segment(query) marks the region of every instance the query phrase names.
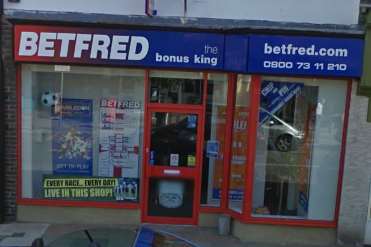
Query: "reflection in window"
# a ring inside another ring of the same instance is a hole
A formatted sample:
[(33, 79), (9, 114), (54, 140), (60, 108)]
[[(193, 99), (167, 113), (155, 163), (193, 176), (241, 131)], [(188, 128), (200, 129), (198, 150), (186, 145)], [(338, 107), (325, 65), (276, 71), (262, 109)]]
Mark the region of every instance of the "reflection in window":
[(201, 203), (208, 206), (219, 206), (220, 204), (221, 195), (224, 173), (223, 167), (224, 159), (224, 153), (225, 139), (227, 116), (226, 117), (227, 103), (227, 88), (228, 90), (227, 77), (225, 74), (209, 74), (207, 101), (205, 113), (205, 124), (203, 156)]
[(239, 75), (237, 80), (235, 102), (233, 117), (233, 125), (232, 140), (230, 168), (229, 201), (229, 208), (240, 213), (241, 213), (243, 209), (242, 205), (244, 198), (246, 176), (245, 172), (246, 168), (247, 154), (248, 128), (248, 124), (250, 97), (250, 76)]
[(182, 72), (168, 72), (164, 71), (158, 72), (155, 71), (151, 73), (150, 84), (150, 95), (149, 95), (151, 103), (160, 103), (183, 104), (202, 104), (203, 88), (203, 82), (201, 73)]
[(139, 195), (139, 183), (140, 165), (142, 157), (142, 149), (144, 94), (144, 71), (120, 69), (71, 66), (69, 72), (57, 72), (52, 65), (22, 65), (22, 198), (65, 200), (108, 201), (116, 202), (129, 201), (138, 201)]
[(253, 216), (263, 216), (290, 217), (321, 220), (333, 220), (337, 190), (339, 162), (346, 89), (346, 82), (323, 80), (319, 81), (304, 79), (298, 80), (279, 78), (262, 80), (260, 102), (259, 127), (257, 133), (255, 174), (253, 206)]
[(150, 164), (154, 165), (171, 166), (181, 166), (194, 167), (196, 163), (197, 126), (197, 115), (190, 114), (172, 113), (157, 112), (152, 114), (151, 144), (150, 153)]

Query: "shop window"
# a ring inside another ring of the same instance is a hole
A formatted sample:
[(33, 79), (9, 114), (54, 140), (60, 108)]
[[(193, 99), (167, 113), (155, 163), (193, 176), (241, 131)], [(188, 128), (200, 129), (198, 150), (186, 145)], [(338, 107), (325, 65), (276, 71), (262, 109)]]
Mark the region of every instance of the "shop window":
[(157, 71), (152, 71), (150, 75), (150, 90), (149, 99), (151, 103), (159, 103), (182, 104), (194, 104), (198, 105), (202, 103), (203, 91), (203, 80), (202, 73), (188, 72)]
[(197, 115), (191, 114), (160, 112), (152, 113), (151, 139), (150, 154), (150, 164), (153, 165), (167, 166), (184, 167), (195, 167), (196, 163), (197, 126), (198, 119)]
[(347, 86), (346, 81), (320, 80), (310, 79), (271, 77), (264, 77), (261, 83), (260, 110), (257, 134), (255, 170), (253, 193), (253, 217), (276, 217), (317, 220), (334, 220), (338, 181), (339, 164), (342, 141), (343, 124)]
[(220, 204), (224, 173), (225, 138), (227, 119), (227, 101), (228, 83), (226, 74), (209, 74), (207, 90), (207, 94), (205, 114), (205, 121), (204, 142), (203, 155), (202, 178), (201, 205), (210, 206), (218, 207)]
[(247, 160), (247, 144), (249, 136), (248, 133), (248, 126), (250, 94), (250, 87), (251, 77), (246, 75), (238, 75), (235, 93), (235, 100), (233, 116), (233, 126), (231, 147), (229, 191), (229, 208), (241, 214), (243, 210), (243, 204), (245, 193), (245, 186), (247, 177), (245, 173)]
[(144, 95), (144, 70), (136, 70), (93, 67), (38, 65), (22, 65), (22, 197), (36, 199), (70, 200), (124, 202), (137, 202), (139, 193), (139, 179), (142, 149)]

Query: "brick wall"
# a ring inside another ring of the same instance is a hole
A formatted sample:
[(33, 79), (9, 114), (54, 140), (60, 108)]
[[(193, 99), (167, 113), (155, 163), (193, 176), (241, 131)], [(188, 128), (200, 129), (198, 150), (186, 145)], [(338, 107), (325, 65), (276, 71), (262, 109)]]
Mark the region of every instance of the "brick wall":
[(3, 106), (2, 106), (4, 121), (5, 138), (2, 138), (4, 142), (4, 156), (2, 160), (3, 170), (5, 174), (4, 183), (5, 187), (4, 198), (4, 208), (3, 213), (6, 221), (12, 221), (16, 219), (16, 175), (17, 171), (16, 162), (16, 79), (16, 71), (12, 53), (13, 49), (12, 40), (13, 42), (12, 33), (12, 26), (3, 16), (1, 27), (1, 37), (2, 47), (1, 54), (3, 62), (3, 93)]
[(352, 93), (347, 140), (344, 175), (338, 227), (338, 238), (340, 242), (353, 243), (363, 243), (365, 227), (367, 217), (368, 197), (371, 174), (371, 123), (366, 122), (368, 102), (368, 98), (355, 95), (358, 87), (354, 82)]

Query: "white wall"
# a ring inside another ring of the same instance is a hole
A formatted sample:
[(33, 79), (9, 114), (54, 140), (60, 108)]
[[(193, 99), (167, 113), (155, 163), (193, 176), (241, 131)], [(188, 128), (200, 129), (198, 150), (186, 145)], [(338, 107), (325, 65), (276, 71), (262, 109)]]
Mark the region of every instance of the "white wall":
[[(236, 19), (262, 20), (275, 21), (326, 24), (343, 24), (348, 25), (357, 23), (359, 11), (359, 0), (253, 0), (188, 0), (188, 17), (208, 17), (213, 18)], [(72, 4), (66, 4), (66, 1), (48, 0), (20, 0), (20, 3), (9, 3), (8, 0), (4, 0), (4, 9), (32, 10), (55, 11), (97, 13), (124, 15), (145, 15), (145, 0), (105, 0), (103, 3), (99, 0), (74, 0)], [(184, 16), (184, 0), (154, 0), (158, 15), (163, 16)]]
[(358, 17), (359, 0), (272, 0), (193, 0), (189, 0), (189, 15), (194, 17), (205, 16), (218, 18), (239, 19), (264, 20), (273, 21), (296, 22), (304, 23), (333, 24), (356, 24)]
[(70, 12), (95, 13), (111, 14), (122, 15), (145, 15), (145, 0), (106, 0), (102, 1), (98, 0), (69, 0), (65, 1), (51, 0), (22, 0), (18, 3), (9, 3), (8, 0), (4, 0), (4, 9), (31, 10), (51, 11)]

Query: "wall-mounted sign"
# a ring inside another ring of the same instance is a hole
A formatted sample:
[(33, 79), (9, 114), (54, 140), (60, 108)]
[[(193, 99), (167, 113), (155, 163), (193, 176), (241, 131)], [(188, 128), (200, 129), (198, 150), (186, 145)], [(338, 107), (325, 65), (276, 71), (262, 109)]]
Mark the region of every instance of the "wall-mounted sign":
[(267, 35), (238, 35), (188, 32), (174, 32), (147, 30), (100, 29), (92, 28), (25, 25), (15, 25), (15, 60), (21, 62), (39, 62), (83, 64), (97, 64), (123, 66), (141, 66), (157, 68), (185, 68), (199, 70), (222, 70), (231, 72), (246, 73), (328, 76), (355, 77), (360, 77), (362, 71), (363, 39)]
[(328, 38), (318, 37), (271, 36), (261, 35), (251, 35), (249, 39), (248, 73), (255, 73), (281, 74), (304, 75), (342, 76), (349, 77), (357, 77), (361, 75), (362, 69), (363, 45), (363, 40), (359, 39)]
[(103, 29), (67, 27), (36, 26), (28, 25), (17, 25), (15, 28), (15, 57), (16, 61), (29, 61), (94, 64), (146, 66), (153, 67), (165, 67), (207, 69), (223, 69), (224, 35), (218, 34), (211, 34), (184, 32), (148, 31), (138, 31), (118, 29)]
[(224, 70), (234, 72), (247, 73), (248, 67), (248, 60), (249, 50), (248, 52), (249, 46), (249, 35), (225, 35), (225, 53)]

